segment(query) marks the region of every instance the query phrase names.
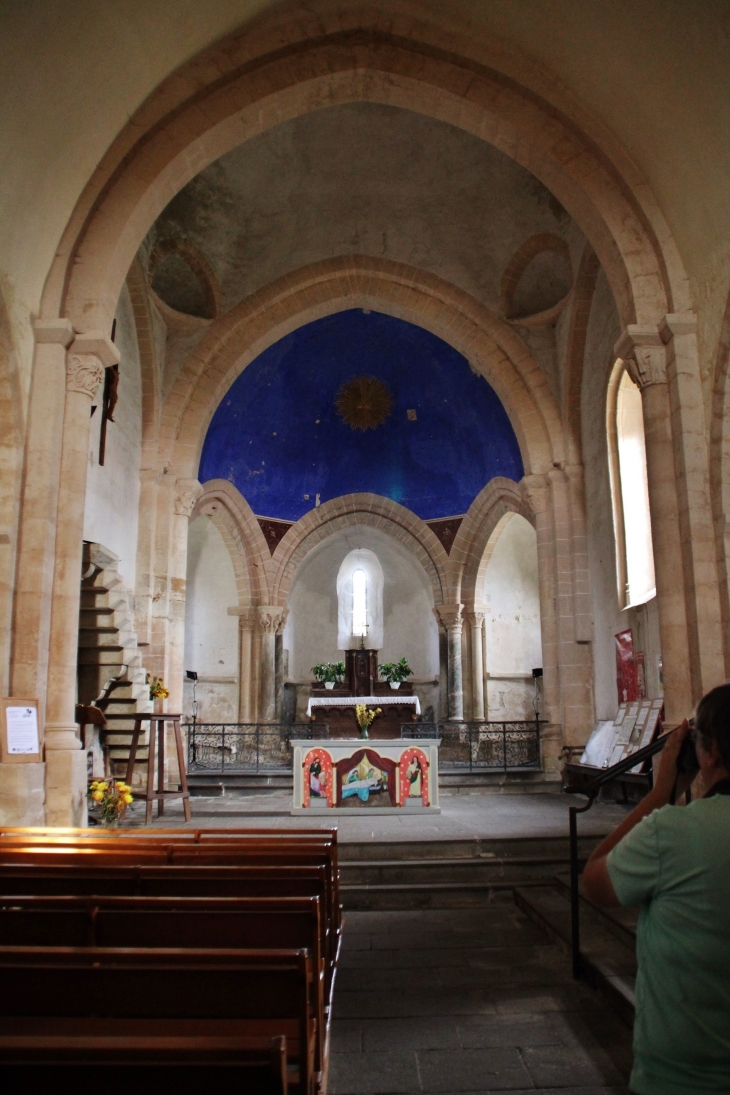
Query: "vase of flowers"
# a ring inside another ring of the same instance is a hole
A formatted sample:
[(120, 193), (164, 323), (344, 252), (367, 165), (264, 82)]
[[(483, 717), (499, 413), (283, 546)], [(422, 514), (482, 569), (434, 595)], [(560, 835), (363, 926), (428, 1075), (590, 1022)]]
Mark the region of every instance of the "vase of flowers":
[(376, 717), (382, 713), (380, 708), (374, 709), (368, 709), (365, 704), (355, 704), (356, 719), (360, 730), (359, 735), (361, 739), (369, 739), (369, 728)]
[(162, 678), (155, 677), (147, 673), (147, 683), (149, 687), (149, 692), (150, 698), (153, 702), (154, 710), (155, 713), (164, 713), (164, 700), (169, 697), (169, 690), (166, 689)]
[(345, 671), (345, 663), (341, 661), (334, 663), (321, 663), (312, 667), (312, 672), (319, 684), (323, 684), (327, 690), (333, 690), (336, 683), (340, 682), (344, 677)]
[(390, 663), (385, 663), (378, 666), (379, 671), (384, 680), (390, 684), (391, 689), (395, 690), (399, 689), (401, 683), (413, 672), (404, 656), (398, 662)]
[(130, 786), (123, 782), (115, 779), (97, 780), (90, 784), (88, 793), (91, 809), (97, 813), (105, 827), (112, 828), (117, 826), (120, 820), (124, 818), (128, 807), (133, 801)]

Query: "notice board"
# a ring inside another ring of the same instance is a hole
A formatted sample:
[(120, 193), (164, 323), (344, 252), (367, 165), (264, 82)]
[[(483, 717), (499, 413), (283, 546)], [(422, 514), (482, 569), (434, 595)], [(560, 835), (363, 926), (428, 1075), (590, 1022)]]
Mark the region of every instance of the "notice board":
[(43, 742), (39, 718), (38, 703), (37, 699), (5, 697), (0, 700), (0, 763), (37, 763), (43, 759)]

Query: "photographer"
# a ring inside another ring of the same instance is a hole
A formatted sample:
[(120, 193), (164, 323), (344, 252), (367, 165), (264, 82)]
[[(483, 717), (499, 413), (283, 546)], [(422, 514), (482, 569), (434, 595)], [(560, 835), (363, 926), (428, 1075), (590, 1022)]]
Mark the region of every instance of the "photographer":
[[(652, 791), (592, 854), (583, 873), (583, 892), (590, 901), (603, 906), (641, 906), (637, 937), (636, 1015), (634, 1033), (634, 1064), (630, 1084), (635, 1095), (705, 1095), (730, 1091), (730, 683), (711, 690), (697, 705), (694, 730), (687, 721), (669, 735)], [(687, 787), (699, 770), (706, 789), (705, 796), (684, 807), (670, 805)], [(696, 763), (686, 760), (696, 745)]]

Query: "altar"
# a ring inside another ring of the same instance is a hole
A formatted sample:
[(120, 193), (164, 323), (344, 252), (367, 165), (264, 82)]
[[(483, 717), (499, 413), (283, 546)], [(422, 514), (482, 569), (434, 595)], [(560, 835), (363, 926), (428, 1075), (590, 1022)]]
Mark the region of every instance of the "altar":
[(405, 689), (403, 694), (391, 691), (387, 694), (359, 695), (352, 696), (343, 691), (319, 696), (311, 696), (305, 713), (312, 721), (327, 724), (333, 736), (339, 738), (356, 738), (359, 733), (355, 712), (356, 705), (364, 704), (370, 709), (381, 709), (381, 715), (377, 716), (371, 728), (373, 733), (382, 739), (399, 739), (401, 735), (401, 724), (415, 720), (422, 713), (418, 696), (405, 694)]
[(437, 739), (357, 739), (292, 740), (293, 774), (293, 815), (323, 810), (337, 810), (351, 813), (372, 810), (382, 813), (440, 813), (438, 778), (438, 753), (439, 743)]

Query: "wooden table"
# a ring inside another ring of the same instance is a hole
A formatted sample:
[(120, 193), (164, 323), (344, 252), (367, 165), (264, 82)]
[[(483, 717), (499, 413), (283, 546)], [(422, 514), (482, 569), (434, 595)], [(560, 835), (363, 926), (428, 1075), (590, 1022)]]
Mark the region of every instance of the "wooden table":
[[(125, 780), (131, 787), (139, 741), (144, 729), (143, 723), (150, 721), (150, 727), (147, 768), (146, 793), (135, 793), (136, 797), (146, 802), (146, 812), (145, 823), (149, 824), (152, 819), (153, 801), (158, 800), (158, 816), (164, 815), (164, 800), (171, 798), (182, 798), (185, 821), (191, 820), (190, 796), (187, 784), (186, 770), (180, 723), (181, 714), (149, 713), (134, 714), (134, 726)], [(166, 791), (164, 778), (165, 758), (165, 723), (172, 723), (180, 774), (181, 791)], [(157, 758), (157, 787), (154, 786), (155, 766)]]

